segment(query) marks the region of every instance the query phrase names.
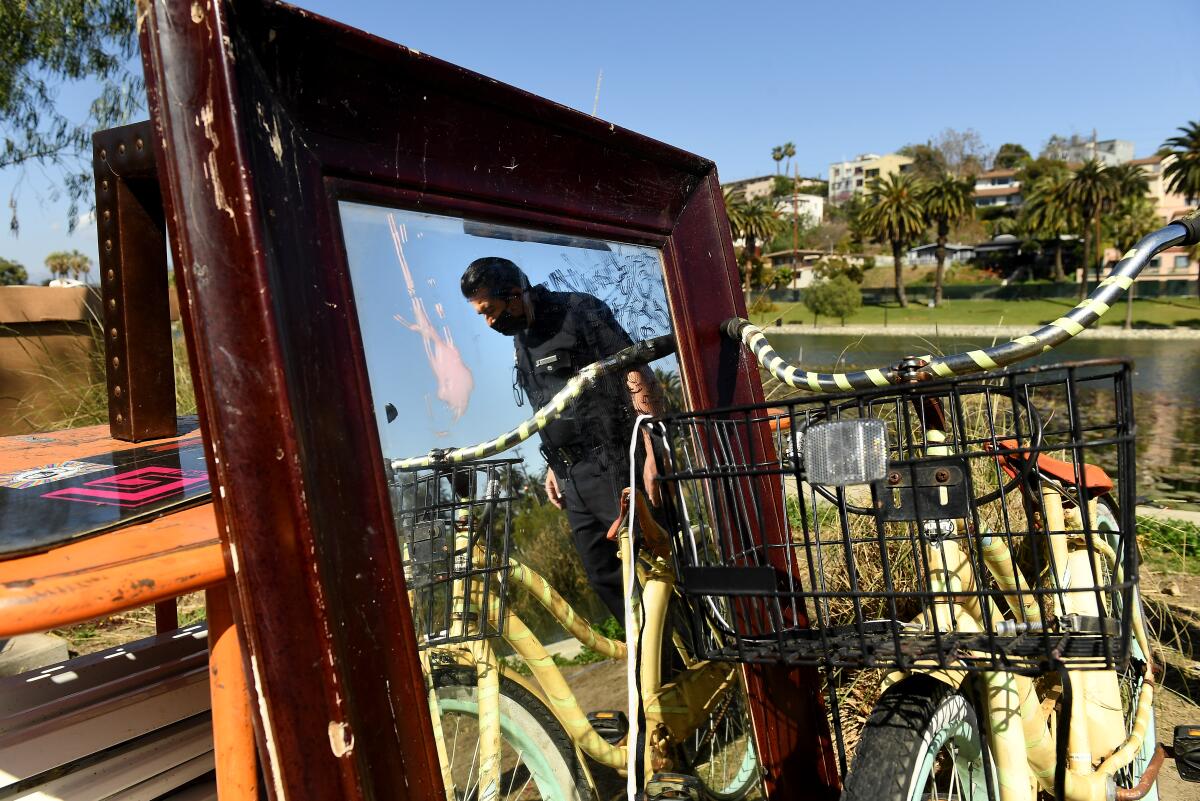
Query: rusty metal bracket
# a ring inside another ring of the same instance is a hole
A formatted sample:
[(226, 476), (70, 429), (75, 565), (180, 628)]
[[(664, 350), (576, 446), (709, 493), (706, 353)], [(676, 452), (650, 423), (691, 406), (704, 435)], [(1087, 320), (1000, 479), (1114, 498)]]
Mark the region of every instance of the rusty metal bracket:
[(164, 213), (153, 151), (154, 139), (149, 121), (96, 132), (93, 136), (93, 161), (96, 189), (96, 218), (100, 264), (109, 423), (113, 439), (139, 441), (176, 435), (175, 390)]

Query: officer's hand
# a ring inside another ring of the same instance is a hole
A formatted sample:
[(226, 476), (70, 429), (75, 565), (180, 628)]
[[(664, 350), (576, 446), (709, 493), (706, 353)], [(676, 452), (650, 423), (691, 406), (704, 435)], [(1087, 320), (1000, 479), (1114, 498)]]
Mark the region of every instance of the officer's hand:
[(643, 483), (643, 488), (650, 502), (654, 506), (659, 506), (661, 494), (659, 485), (656, 479), (659, 473), (655, 458), (651, 448), (647, 453), (642, 475)]
[(563, 502), (556, 477), (553, 469), (548, 467), (546, 472), (545, 489), (550, 502), (557, 508), (563, 509)]

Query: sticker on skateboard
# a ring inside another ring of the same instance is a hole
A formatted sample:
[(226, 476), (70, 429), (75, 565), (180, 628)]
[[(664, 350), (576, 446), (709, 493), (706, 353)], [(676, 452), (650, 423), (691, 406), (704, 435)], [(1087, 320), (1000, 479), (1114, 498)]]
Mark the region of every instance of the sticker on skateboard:
[(48, 483), (103, 470), (112, 470), (112, 465), (85, 461), (69, 460), (64, 462), (7, 474), (0, 474), (0, 488), (19, 489), (27, 489)]

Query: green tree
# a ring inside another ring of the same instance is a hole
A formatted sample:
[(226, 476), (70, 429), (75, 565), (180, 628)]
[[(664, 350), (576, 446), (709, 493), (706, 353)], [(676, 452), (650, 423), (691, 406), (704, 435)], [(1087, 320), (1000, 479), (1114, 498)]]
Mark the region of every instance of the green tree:
[(724, 197), (733, 240), (743, 239), (745, 243), (739, 259), (745, 290), (749, 291), (756, 276), (761, 275), (762, 263), (758, 242), (769, 241), (783, 229), (784, 221), (774, 207), (772, 199), (766, 198), (759, 198), (749, 201), (734, 196), (732, 192), (726, 192)]
[(866, 267), (861, 263), (852, 263), (847, 259), (839, 257), (824, 257), (814, 265), (814, 277), (819, 281), (827, 281), (839, 276), (844, 276), (853, 283), (860, 285), (863, 280)]
[(680, 377), (678, 371), (669, 371), (659, 367), (654, 367), (654, 373), (655, 377), (662, 391), (665, 404), (668, 410), (682, 411), (688, 408), (685, 398)]
[(896, 299), (902, 307), (907, 307), (908, 303), (905, 291), (903, 273), (903, 255), (910, 245), (925, 229), (924, 209), (920, 199), (921, 183), (908, 173), (893, 173), (882, 179), (874, 178), (868, 186), (867, 205), (861, 216), (863, 231), (878, 242), (890, 242), (894, 261)]
[(814, 314), (814, 326), (820, 316), (837, 317), (844, 323), (844, 319), (861, 308), (862, 298), (860, 289), (846, 275), (837, 275), (829, 280), (813, 284), (804, 290), (803, 301), (807, 309)]
[(926, 221), (935, 228), (936, 242), (936, 263), (934, 295), (934, 306), (941, 305), (945, 268), (946, 249), (950, 228), (974, 215), (974, 181), (969, 178), (960, 178), (948, 172), (920, 187), (918, 198), (923, 209)]
[(1030, 159), (1031, 155), (1022, 145), (1015, 143), (1004, 143), (998, 149), (993, 161), (993, 167), (997, 169), (1013, 169), (1018, 167), (1025, 161)]
[(772, 288), (777, 289), (785, 288), (795, 279), (795, 273), (792, 267), (784, 265), (772, 270), (770, 274), (770, 283)]
[(25, 284), (28, 279), (28, 275), (26, 270), (23, 265), (15, 261), (0, 257), (0, 286), (20, 285)]
[(1164, 175), (1167, 179), (1169, 191), (1183, 195), (1190, 200), (1200, 198), (1200, 121), (1190, 121), (1187, 125), (1179, 128), (1181, 135), (1169, 138), (1164, 143), (1160, 153), (1175, 157), (1164, 169)]
[(64, 278), (70, 274), (72, 265), (74, 261), (72, 254), (66, 251), (56, 251), (47, 255), (44, 262), (46, 267), (54, 278)]
[(77, 250), (72, 250), (69, 254), (69, 258), (68, 265), (71, 276), (77, 280), (84, 281), (92, 266), (92, 260), (86, 255)]
[(1083, 232), (1083, 266), (1079, 297), (1083, 299), (1088, 293), (1088, 269), (1093, 268), (1099, 271), (1099, 265), (1095, 250), (1097, 245), (1100, 216), (1113, 196), (1114, 188), (1110, 175), (1106, 174), (1106, 166), (1093, 159), (1084, 163), (1074, 174), (1064, 187), (1064, 198), (1074, 212)]
[[(1154, 202), (1145, 194), (1126, 194), (1117, 201), (1113, 210), (1104, 219), (1104, 232), (1121, 255), (1129, 251), (1140, 239), (1158, 228), (1161, 224), (1156, 211)], [(1131, 329), (1133, 318), (1132, 312), (1136, 286), (1136, 281), (1126, 292), (1126, 314), (1124, 324), (1124, 329)]]
[[(0, 155), (0, 170), (30, 165), (55, 166), (68, 170), (65, 185), (69, 203), (69, 225), (73, 230), (81, 203), (92, 193), (90, 173), (91, 132), (127, 121), (145, 102), (139, 72), (128, 69), (136, 48), (135, 26), (137, 5), (129, 0), (4, 0), (0, 5), (0, 135), (5, 140)], [(100, 89), (85, 121), (73, 121), (58, 108), (59, 84), (80, 81), (96, 82)], [(12, 214), (10, 228), (19, 230), (16, 193), (8, 199)]]
[(788, 160), (784, 170), (785, 175), (791, 171), (791, 159), (795, 157), (797, 152), (794, 143), (789, 141), (782, 146), (783, 157)]
[(779, 176), (781, 171), (781, 164), (784, 158), (784, 146), (777, 146), (772, 148), (771, 158), (776, 162), (776, 175)]
[(82, 281), (91, 268), (92, 262), (89, 257), (77, 250), (59, 251), (50, 253), (45, 260), (45, 265), (54, 277), (62, 279), (70, 276)]
[(896, 152), (900, 154), (914, 159), (910, 171), (921, 180), (932, 180), (947, 171), (947, 163), (944, 155), (940, 152), (930, 143), (905, 145)]
[(1071, 179), (1070, 173), (1065, 172), (1059, 174), (1042, 176), (1025, 194), (1025, 202), (1021, 205), (1020, 228), (1029, 238), (1039, 241), (1049, 240), (1054, 243), (1054, 281), (1067, 281), (1067, 275), (1063, 267), (1063, 235), (1079, 229), (1074, 210), (1066, 200), (1066, 185)]

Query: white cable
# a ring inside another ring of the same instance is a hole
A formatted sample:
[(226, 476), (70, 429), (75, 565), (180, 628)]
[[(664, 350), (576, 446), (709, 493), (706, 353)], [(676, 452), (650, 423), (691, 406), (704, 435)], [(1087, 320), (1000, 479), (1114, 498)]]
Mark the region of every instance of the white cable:
[(628, 555), (629, 562), (626, 586), (625, 627), (627, 654), (627, 699), (629, 728), (627, 738), (627, 801), (635, 801), (637, 796), (638, 778), (637, 774), (639, 728), (638, 723), (638, 712), (640, 705), (640, 688), (638, 680), (638, 660), (637, 651), (639, 632), (636, 622), (635, 603), (640, 609), (640, 603), (635, 593), (636, 583), (636, 555), (634, 551), (633, 535), (637, 504), (636, 491), (637, 466), (636, 457), (638, 441), (643, 421), (650, 419), (653, 415), (641, 414), (636, 419), (630, 446), (630, 499), (627, 524), (627, 534), (630, 544)]

